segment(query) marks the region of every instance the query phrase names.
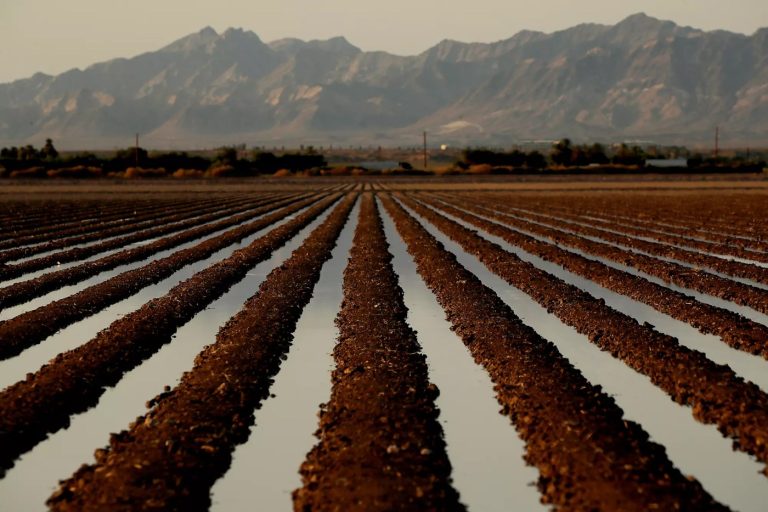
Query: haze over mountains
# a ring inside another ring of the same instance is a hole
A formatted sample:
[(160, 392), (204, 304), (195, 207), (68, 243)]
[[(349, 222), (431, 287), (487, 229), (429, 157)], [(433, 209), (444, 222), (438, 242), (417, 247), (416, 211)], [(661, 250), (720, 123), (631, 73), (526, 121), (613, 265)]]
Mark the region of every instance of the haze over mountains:
[(707, 32), (636, 14), (613, 26), (587, 24), (551, 34), (523, 31), (506, 40), (490, 44), (444, 41), (419, 55), (405, 57), (379, 52), (363, 52), (341, 37), (323, 41), (281, 40), (264, 44), (255, 33), (232, 28), (221, 34), (208, 27), (158, 50), (129, 59), (117, 59), (52, 77), (42, 74), (0, 86), (0, 145), (35, 143), (52, 136), (61, 148), (107, 148), (129, 145), (135, 132), (141, 133), (143, 146), (159, 148), (189, 148), (230, 143), (254, 145), (346, 144), (416, 145), (424, 128), (435, 142), (455, 144), (504, 144), (568, 136), (577, 140), (645, 140), (663, 143), (702, 143), (710, 140), (717, 124), (728, 144), (768, 144), (768, 27), (749, 36), (721, 31)]

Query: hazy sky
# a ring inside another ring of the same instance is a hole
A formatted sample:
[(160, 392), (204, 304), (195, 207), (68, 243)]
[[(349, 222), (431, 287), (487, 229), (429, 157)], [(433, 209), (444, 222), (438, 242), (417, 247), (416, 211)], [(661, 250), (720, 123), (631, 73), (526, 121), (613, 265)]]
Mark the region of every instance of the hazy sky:
[(382, 50), (399, 54), (416, 54), (444, 39), (488, 42), (508, 38), (523, 28), (551, 32), (583, 22), (614, 23), (631, 14), (642, 11), (652, 16), (703, 29), (722, 29), (750, 34), (760, 27), (768, 25), (768, 0), (532, 0), (389, 0), (378, 2), (365, 2), (361, 0), (80, 0), (0, 0), (0, 82), (26, 77), (39, 70), (51, 74), (117, 57), (127, 57), (153, 50), (210, 24), (219, 32), (233, 26), (255, 31), (265, 42), (289, 36), (305, 39), (324, 38), (342, 35), (364, 50)]

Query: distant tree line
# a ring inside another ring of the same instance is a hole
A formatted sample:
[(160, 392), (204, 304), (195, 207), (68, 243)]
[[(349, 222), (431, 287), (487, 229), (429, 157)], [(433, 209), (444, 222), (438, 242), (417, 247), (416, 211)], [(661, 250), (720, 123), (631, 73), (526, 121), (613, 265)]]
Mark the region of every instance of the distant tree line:
[[(379, 171), (365, 169), (354, 165), (354, 160), (362, 157), (358, 154), (345, 155), (349, 162), (330, 168), (325, 156), (312, 146), (302, 147), (297, 152), (269, 151), (259, 148), (249, 150), (243, 145), (221, 147), (213, 151), (197, 152), (161, 152), (133, 147), (107, 152), (60, 153), (50, 138), (39, 148), (29, 145), (0, 149), (0, 177), (43, 178), (51, 177), (74, 178), (113, 177), (245, 177), (261, 175), (286, 175), (297, 174), (316, 175), (371, 174)], [(717, 158), (689, 152), (685, 147), (666, 147), (619, 144), (607, 147), (599, 143), (577, 144), (566, 138), (556, 142), (547, 150), (503, 150), (484, 148), (469, 148), (445, 158), (446, 167), (434, 172), (484, 174), (585, 168), (587, 172), (627, 172), (644, 167), (649, 159), (686, 158), (689, 169), (727, 171), (759, 171), (766, 167), (768, 153), (746, 150), (729, 152), (727, 156), (720, 154)], [(380, 171), (386, 173), (419, 173), (407, 159), (410, 152), (398, 149), (398, 168)], [(381, 157), (382, 147), (373, 153)]]
[(462, 152), (461, 158), (457, 163), (458, 167), (465, 169), (483, 165), (502, 168), (525, 169), (544, 169), (550, 167), (628, 166), (644, 167), (649, 159), (685, 158), (689, 167), (696, 168), (724, 166), (761, 168), (766, 166), (765, 155), (761, 153), (747, 154), (736, 154), (732, 156), (705, 157), (700, 154), (692, 154), (684, 147), (673, 147), (662, 149), (655, 147), (644, 148), (638, 145), (621, 144), (608, 148), (599, 143), (576, 145), (566, 138), (554, 143), (547, 156), (536, 150), (526, 152), (516, 149), (509, 151), (500, 151), (488, 149), (467, 149)]
[(4, 148), (0, 149), (0, 160), (21, 161), (52, 161), (57, 159), (59, 154), (53, 144), (52, 139), (46, 139), (46, 143), (42, 148), (38, 149), (31, 145), (16, 147)]
[(509, 152), (498, 152), (487, 149), (467, 149), (463, 151), (461, 160), (458, 165), (465, 168), (475, 165), (482, 165), (486, 164), (496, 167), (507, 167), (520, 168), (539, 169), (547, 166), (547, 162), (546, 157), (538, 151), (532, 151), (527, 153), (519, 150), (513, 150)]
[(151, 152), (143, 148), (132, 147), (98, 155), (91, 152), (73, 153), (62, 156), (56, 149), (51, 139), (47, 139), (45, 145), (38, 149), (31, 145), (4, 148), (0, 149), (0, 173), (28, 177), (67, 176), (79, 177), (104, 176), (115, 176), (130, 170), (135, 175), (143, 175), (141, 170), (151, 170), (145, 175), (160, 177), (181, 171), (193, 176), (207, 175), (212, 176), (236, 176), (244, 177), (265, 174), (271, 174), (284, 169), (291, 172), (297, 172), (328, 166), (325, 158), (310, 146), (304, 151), (277, 155), (266, 151), (256, 150), (248, 152), (241, 146), (225, 146), (208, 155), (192, 154), (185, 152)]

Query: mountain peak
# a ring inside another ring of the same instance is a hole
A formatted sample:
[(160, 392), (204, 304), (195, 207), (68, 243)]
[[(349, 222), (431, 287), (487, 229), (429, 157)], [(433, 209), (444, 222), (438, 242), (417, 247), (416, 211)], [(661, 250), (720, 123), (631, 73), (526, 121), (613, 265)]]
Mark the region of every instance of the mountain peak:
[(244, 29), (237, 27), (230, 27), (223, 32), (221, 36), (223, 38), (228, 38), (237, 37), (245, 35), (251, 35), (251, 34), (255, 35), (253, 32), (244, 30)]
[(323, 46), (330, 50), (342, 52), (343, 51), (351, 51), (357, 53), (361, 51), (359, 48), (352, 44), (343, 36), (336, 36), (325, 41)]
[(640, 13), (633, 14), (627, 17), (614, 26), (616, 29), (625, 30), (654, 30), (664, 25), (674, 25), (674, 23), (669, 21), (665, 21), (646, 15), (645, 13), (639, 12)]
[(343, 36), (337, 36), (326, 40), (316, 40), (306, 41), (295, 38), (285, 38), (270, 42), (269, 45), (273, 50), (287, 54), (294, 54), (303, 49), (318, 49), (339, 54), (360, 53), (362, 50), (352, 44)]
[[(765, 96), (768, 29), (758, 30), (754, 36), (697, 30), (638, 13), (613, 26), (584, 24), (550, 34), (523, 31), (509, 39), (490, 43), (466, 43), (447, 38), (419, 55), (400, 56), (377, 52), (362, 52), (343, 37), (306, 41), (287, 38), (265, 45), (254, 32), (237, 28), (217, 31), (207, 26), (158, 51), (112, 61), (50, 77), (41, 74), (0, 87), (0, 145), (19, 145), (55, 132), (65, 138), (80, 137), (95, 149), (124, 143), (126, 133), (145, 132), (144, 140), (157, 147), (172, 139), (188, 145), (214, 145), (239, 140), (261, 141), (354, 140), (401, 144), (423, 129), (439, 132), (451, 143), (491, 144), (516, 140), (557, 138), (565, 133), (578, 140), (623, 140), (627, 136), (674, 142), (709, 139), (711, 125), (727, 125), (730, 141), (768, 142), (768, 101)], [(457, 130), (456, 127), (481, 126), (483, 131)]]
[(200, 37), (207, 38), (214, 38), (218, 37), (218, 33), (210, 26), (206, 26), (197, 33)]
[(167, 52), (171, 53), (180, 52), (188, 52), (193, 50), (207, 47), (214, 43), (219, 39), (219, 35), (211, 26), (207, 26), (199, 31), (179, 39), (168, 45), (160, 50), (162, 52)]
[(650, 16), (643, 12), (637, 12), (626, 17), (623, 21), (628, 22), (632, 21), (637, 22), (659, 21), (658, 19)]

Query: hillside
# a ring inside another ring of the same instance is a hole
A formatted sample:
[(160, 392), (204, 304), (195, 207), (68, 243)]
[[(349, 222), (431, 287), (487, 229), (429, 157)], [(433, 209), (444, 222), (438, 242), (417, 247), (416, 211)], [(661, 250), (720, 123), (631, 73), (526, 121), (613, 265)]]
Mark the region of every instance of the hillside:
[(725, 140), (734, 144), (768, 144), (768, 28), (749, 36), (721, 31), (707, 32), (636, 14), (613, 26), (587, 24), (550, 34), (526, 31), (492, 44), (443, 41), (419, 55), (403, 57), (380, 52), (364, 52), (341, 37), (323, 41), (281, 40), (266, 44), (255, 33), (232, 28), (220, 34), (208, 27), (156, 51), (125, 59), (117, 59), (55, 76), (41, 74), (0, 86), (0, 144), (40, 143), (45, 137), (53, 137), (61, 148), (95, 148), (128, 145), (137, 131), (147, 147), (178, 148), (242, 142), (252, 145), (327, 144), (415, 144), (424, 128), (434, 134), (433, 140), (445, 143), (503, 143), (568, 136), (575, 139), (628, 140), (694, 143), (710, 140), (715, 125), (721, 125)]

